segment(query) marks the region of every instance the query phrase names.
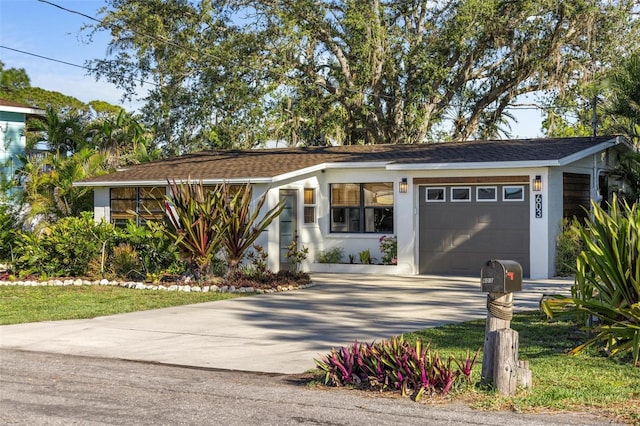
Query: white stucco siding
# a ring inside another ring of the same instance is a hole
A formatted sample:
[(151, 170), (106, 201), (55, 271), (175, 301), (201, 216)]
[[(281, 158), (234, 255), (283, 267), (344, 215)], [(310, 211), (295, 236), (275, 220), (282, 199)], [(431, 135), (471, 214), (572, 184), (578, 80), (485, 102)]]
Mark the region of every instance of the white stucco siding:
[(549, 268), (548, 275), (550, 277), (554, 276), (556, 272), (556, 267), (555, 262), (557, 238), (562, 230), (563, 206), (563, 168), (549, 168), (548, 174), (549, 178), (549, 182), (547, 192), (547, 198), (549, 207), (548, 210), (548, 255)]
[[(412, 210), (411, 189), (405, 194), (399, 194), (399, 182), (401, 178), (398, 172), (375, 168), (360, 168), (356, 170), (346, 169), (329, 169), (317, 175), (317, 210), (318, 224), (310, 234), (313, 238), (310, 242), (309, 262), (314, 262), (321, 251), (342, 248), (344, 255), (343, 262), (349, 262), (348, 255), (355, 256), (355, 263), (360, 263), (359, 253), (365, 250), (370, 250), (372, 256), (379, 262), (382, 256), (379, 249), (379, 238), (385, 235), (396, 235), (398, 239), (398, 273), (413, 274), (413, 240), (405, 233), (413, 222)], [(330, 204), (331, 200), (330, 191), (330, 185), (340, 183), (372, 183), (375, 182), (393, 182), (394, 194), (394, 233), (330, 233)], [(404, 173), (401, 177), (408, 177)]]

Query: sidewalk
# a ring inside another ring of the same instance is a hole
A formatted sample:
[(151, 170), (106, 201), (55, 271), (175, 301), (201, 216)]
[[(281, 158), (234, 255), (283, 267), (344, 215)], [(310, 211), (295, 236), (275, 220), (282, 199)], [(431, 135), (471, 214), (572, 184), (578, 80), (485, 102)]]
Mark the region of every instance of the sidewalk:
[[(151, 362), (200, 367), (273, 373), (301, 373), (314, 367), (313, 359), (335, 347), (353, 342), (379, 340), (401, 333), (439, 325), (486, 317), (486, 294), (482, 293), (477, 279), (429, 276), (378, 276), (347, 274), (313, 274), (314, 287), (296, 291), (277, 293), (82, 320), (58, 321), (0, 326), (0, 348)], [(572, 282), (565, 280), (546, 280), (542, 281), (525, 281), (523, 291), (515, 294), (515, 310), (537, 309), (542, 294), (568, 291)]]

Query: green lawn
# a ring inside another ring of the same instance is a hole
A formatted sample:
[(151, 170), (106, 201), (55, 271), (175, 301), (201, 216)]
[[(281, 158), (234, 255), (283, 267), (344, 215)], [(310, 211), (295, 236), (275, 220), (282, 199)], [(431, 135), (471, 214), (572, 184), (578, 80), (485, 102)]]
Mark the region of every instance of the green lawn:
[(16, 286), (0, 286), (0, 325), (55, 320), (90, 318), (107, 315), (219, 300), (237, 297), (247, 294), (209, 292), (204, 293), (169, 291), (138, 290), (112, 286), (44, 286), (40, 287)]
[[(517, 411), (543, 411), (554, 410), (587, 411), (610, 416), (629, 423), (640, 424), (640, 367), (633, 367), (629, 359), (610, 359), (594, 350), (574, 356), (567, 355), (567, 351), (583, 341), (585, 333), (570, 323), (558, 321), (548, 322), (538, 311), (514, 315), (511, 328), (519, 332), (519, 358), (529, 360), (533, 376), (533, 388), (527, 392), (521, 391), (514, 397), (504, 397), (478, 388), (462, 393), (459, 397), (470, 400), (475, 408), (490, 409), (507, 409)], [(485, 320), (481, 320), (422, 330), (407, 337), (419, 336), (423, 341), (431, 341), (434, 348), (439, 350), (442, 355), (449, 353), (465, 357), (467, 350), (475, 351), (484, 344)], [(475, 382), (479, 381), (481, 366), (480, 358), (474, 370)]]

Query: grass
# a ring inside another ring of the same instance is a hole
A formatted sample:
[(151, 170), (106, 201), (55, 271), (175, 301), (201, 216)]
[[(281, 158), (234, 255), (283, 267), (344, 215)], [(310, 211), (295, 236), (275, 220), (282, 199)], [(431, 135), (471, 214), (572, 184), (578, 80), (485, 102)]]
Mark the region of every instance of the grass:
[(100, 316), (212, 301), (227, 299), (241, 296), (246, 294), (209, 292), (205, 293), (192, 293), (173, 291), (150, 291), (130, 289), (113, 286), (93, 286), (45, 286), (39, 287), (17, 286), (0, 286), (0, 325), (56, 320), (92, 318)]
[[(529, 360), (533, 376), (533, 388), (527, 391), (519, 391), (515, 396), (507, 397), (479, 387), (465, 391), (457, 397), (471, 401), (472, 406), (482, 409), (504, 409), (529, 412), (544, 411), (586, 411), (608, 416), (626, 422), (640, 424), (640, 368), (633, 366), (630, 358), (608, 358), (596, 350), (587, 351), (575, 356), (567, 355), (567, 351), (585, 340), (586, 334), (572, 323), (559, 321), (549, 322), (538, 312), (528, 312), (515, 315), (510, 327), (519, 332), (519, 359)], [(424, 341), (431, 341), (433, 348), (438, 350), (442, 355), (449, 354), (464, 356), (468, 350), (474, 351), (483, 345), (485, 328), (484, 320), (480, 320), (423, 330), (406, 336), (412, 338), (419, 337)], [(474, 370), (474, 381), (479, 382), (482, 362), (480, 358)]]

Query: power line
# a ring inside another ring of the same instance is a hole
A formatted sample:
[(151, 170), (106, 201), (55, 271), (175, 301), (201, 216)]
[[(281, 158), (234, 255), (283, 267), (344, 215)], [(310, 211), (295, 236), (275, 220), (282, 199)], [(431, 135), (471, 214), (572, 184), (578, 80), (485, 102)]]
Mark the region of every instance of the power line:
[(2, 45), (0, 45), (0, 49), (1, 48), (32, 56), (36, 57), (50, 61), (59, 63), (91, 71), (91, 69), (85, 66), (76, 64), (61, 60), (29, 52), (17, 49)]
[[(0, 48), (31, 56), (50, 61), (55, 62), (74, 67), (83, 69), (90, 72), (94, 71), (94, 69), (85, 65), (81, 65), (58, 59), (26, 51), (6, 46), (0, 44)], [(144, 81), (146, 80), (140, 80), (141, 83), (151, 85), (158, 86), (158, 84), (154, 82)]]

